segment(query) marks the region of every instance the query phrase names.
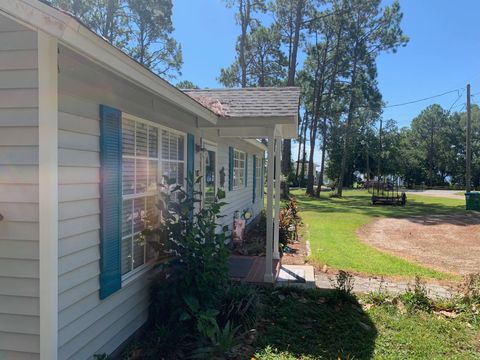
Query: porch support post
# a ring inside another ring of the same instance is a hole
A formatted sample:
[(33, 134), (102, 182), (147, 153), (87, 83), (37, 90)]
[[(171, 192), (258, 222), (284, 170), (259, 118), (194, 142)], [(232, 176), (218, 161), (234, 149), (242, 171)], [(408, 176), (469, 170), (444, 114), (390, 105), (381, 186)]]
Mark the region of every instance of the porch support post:
[(274, 259), (280, 259), (279, 248), (279, 238), (280, 204), (280, 195), (281, 173), (281, 152), (282, 142), (280, 137), (276, 137), (275, 140), (275, 197), (274, 228), (274, 233), (273, 256)]
[(273, 210), (274, 166), (274, 156), (275, 158), (274, 149), (274, 130), (272, 129), (268, 139), (267, 162), (268, 160), (267, 175), (267, 198), (266, 221), (266, 250), (265, 263), (266, 265), (264, 277), (264, 282), (273, 283), (274, 279), (272, 268), (273, 266)]

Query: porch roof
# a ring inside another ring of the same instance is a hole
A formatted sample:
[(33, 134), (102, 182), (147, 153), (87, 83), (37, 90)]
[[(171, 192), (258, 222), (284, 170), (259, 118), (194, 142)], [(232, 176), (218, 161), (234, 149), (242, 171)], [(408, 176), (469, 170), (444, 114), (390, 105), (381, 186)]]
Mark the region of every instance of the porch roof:
[[(214, 89), (188, 89), (182, 90), (187, 94), (194, 99), (202, 103), (202, 98), (212, 99), (208, 102), (214, 105), (219, 103), (220, 107), (219, 116), (230, 118), (239, 117), (295, 117), (298, 112), (298, 107), (300, 91), (298, 87), (258, 87), (254, 88), (236, 88)], [(215, 107), (211, 110), (215, 111)]]
[(235, 88), (213, 89), (186, 89), (182, 90), (192, 98), (219, 116), (217, 124), (204, 126), (207, 128), (214, 128), (218, 130), (220, 136), (242, 137), (246, 138), (251, 137), (267, 137), (270, 129), (274, 128), (276, 134), (284, 138), (297, 138), (298, 120), (298, 111), (300, 92), (299, 87), (258, 87), (256, 88)]

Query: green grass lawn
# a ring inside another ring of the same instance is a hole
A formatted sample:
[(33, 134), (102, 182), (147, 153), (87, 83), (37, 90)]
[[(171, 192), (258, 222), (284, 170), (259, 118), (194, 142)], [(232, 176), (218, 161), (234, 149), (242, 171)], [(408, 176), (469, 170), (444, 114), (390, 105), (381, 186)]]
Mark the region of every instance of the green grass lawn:
[[(479, 327), (470, 314), (460, 314), (456, 319), (448, 319), (431, 312), (409, 312), (401, 311), (393, 304), (376, 305), (369, 308), (362, 307), (354, 297), (350, 301), (340, 302), (333, 298), (333, 292), (327, 293), (319, 289), (303, 292), (283, 289), (265, 294), (266, 306), (264, 319), (260, 326), (255, 359), (262, 360), (371, 359), (480, 359)], [(369, 302), (365, 296), (361, 302)]]
[(328, 193), (323, 193), (321, 199), (312, 199), (304, 195), (300, 189), (292, 193), (298, 200), (302, 218), (305, 224), (305, 234), (310, 242), (312, 254), (309, 261), (338, 269), (361, 273), (388, 276), (414, 277), (416, 275), (426, 278), (445, 279), (457, 279), (452, 275), (442, 273), (410, 262), (395, 256), (386, 254), (360, 241), (356, 235), (356, 231), (362, 226), (379, 217), (403, 217), (433, 214), (453, 214), (464, 213), (464, 200), (457, 199), (440, 198), (408, 194), (407, 206), (372, 206), (370, 202), (370, 195), (365, 191), (357, 190), (345, 191), (343, 199), (330, 198)]

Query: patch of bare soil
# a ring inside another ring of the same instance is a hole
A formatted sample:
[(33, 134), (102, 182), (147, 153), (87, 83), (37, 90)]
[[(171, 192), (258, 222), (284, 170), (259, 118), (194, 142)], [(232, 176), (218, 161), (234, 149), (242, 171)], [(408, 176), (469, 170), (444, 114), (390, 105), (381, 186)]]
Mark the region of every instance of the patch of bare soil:
[(306, 263), (306, 259), (308, 256), (308, 251), (305, 239), (301, 236), (299, 236), (299, 240), (288, 244), (290, 251), (288, 252), (284, 252), (282, 256), (282, 264), (289, 265), (302, 265)]
[(464, 215), (438, 215), (415, 217), (399, 219), (393, 218), (384, 218), (375, 220), (360, 229), (357, 234), (361, 240), (381, 250), (441, 271), (462, 275), (480, 272), (480, 216), (466, 214)]
[(443, 193), (439, 191), (437, 192), (429, 192), (425, 191), (427, 192), (423, 192), (413, 193), (423, 196), (436, 197), (447, 198), (452, 199), (465, 200), (465, 195), (455, 194), (457, 193), (451, 193), (447, 192)]

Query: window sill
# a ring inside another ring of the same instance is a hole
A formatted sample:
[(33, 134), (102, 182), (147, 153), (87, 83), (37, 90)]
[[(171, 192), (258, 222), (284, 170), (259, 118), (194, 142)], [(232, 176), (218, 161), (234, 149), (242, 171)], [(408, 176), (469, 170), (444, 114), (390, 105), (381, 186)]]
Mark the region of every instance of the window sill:
[(172, 256), (167, 256), (159, 259), (155, 261), (150, 262), (139, 267), (126, 275), (122, 276), (122, 287), (127, 286), (144, 275), (152, 270), (159, 265), (165, 264), (177, 258), (178, 257)]
[(152, 269), (154, 265), (153, 263), (148, 263), (139, 267), (131, 272), (126, 274), (127, 275), (122, 276), (122, 288), (130, 284), (131, 283), (144, 275)]

